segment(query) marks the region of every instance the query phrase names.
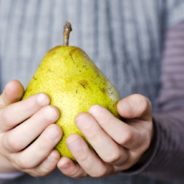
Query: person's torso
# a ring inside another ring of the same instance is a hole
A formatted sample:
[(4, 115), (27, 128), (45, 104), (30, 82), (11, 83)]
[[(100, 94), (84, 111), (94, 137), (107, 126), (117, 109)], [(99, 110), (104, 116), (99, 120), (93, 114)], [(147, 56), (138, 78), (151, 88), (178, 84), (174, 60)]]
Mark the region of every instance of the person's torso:
[[(1, 89), (10, 79), (18, 79), (26, 86), (31, 78), (40, 61), (48, 49), (57, 45), (62, 44), (62, 38), (63, 26), (66, 20), (72, 21), (73, 29), (70, 41), (71, 45), (82, 47), (98, 66), (119, 90), (122, 97), (134, 93), (140, 93), (149, 97), (152, 101), (156, 110), (156, 100), (158, 95), (160, 78), (161, 52), (163, 37), (164, 20), (160, 19), (164, 13), (164, 2), (157, 0), (99, 0), (92, 0), (94, 1), (82, 0), (75, 1), (69, 0), (31, 0), (27, 1), (23, 0), (0, 0), (0, 81)], [(103, 183), (126, 184), (160, 183), (155, 180), (150, 180), (145, 177), (137, 176), (131, 177), (121, 174), (101, 179), (91, 179), (87, 178), (80, 180), (76, 180), (65, 177), (57, 172), (47, 177), (39, 178), (33, 178), (26, 175), (12, 182), (13, 183), (35, 184), (46, 183), (62, 184), (77, 183), (89, 183), (101, 184)]]

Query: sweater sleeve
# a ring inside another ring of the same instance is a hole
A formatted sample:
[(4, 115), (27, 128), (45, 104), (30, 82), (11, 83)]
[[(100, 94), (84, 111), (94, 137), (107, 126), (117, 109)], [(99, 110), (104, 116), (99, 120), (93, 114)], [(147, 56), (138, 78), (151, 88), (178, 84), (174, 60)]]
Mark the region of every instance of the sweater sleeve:
[(21, 172), (13, 172), (11, 173), (0, 173), (0, 184), (1, 184), (1, 181), (4, 180), (9, 179), (13, 179), (23, 175), (23, 173)]
[(141, 160), (133, 167), (125, 173), (132, 175), (136, 174), (140, 174), (152, 176), (157, 178), (168, 179), (184, 179), (184, 116), (184, 22), (182, 22), (169, 29), (165, 39), (165, 47), (163, 55), (162, 69), (161, 86), (160, 94), (158, 98), (158, 111), (153, 115), (154, 131), (154, 135), (152, 143), (149, 150), (145, 154)]
[(141, 173), (155, 176), (156, 177), (168, 179), (183, 179), (184, 177), (184, 116), (184, 21), (169, 30), (166, 37), (165, 50), (163, 59), (162, 72), (162, 76), (161, 81), (162, 85), (160, 93), (158, 100), (159, 108), (158, 112), (154, 116), (154, 121), (155, 133), (153, 141), (151, 148), (146, 156), (146, 161), (133, 173)]
[(159, 172), (168, 177), (184, 177), (184, 143), (183, 145), (184, 137), (184, 22), (183, 22), (174, 28), (169, 31), (167, 37), (167, 41), (165, 46), (165, 50), (163, 62), (162, 74), (162, 87), (159, 99), (159, 112), (155, 116), (155, 122), (157, 134), (157, 148), (156, 153), (149, 170), (159, 173)]

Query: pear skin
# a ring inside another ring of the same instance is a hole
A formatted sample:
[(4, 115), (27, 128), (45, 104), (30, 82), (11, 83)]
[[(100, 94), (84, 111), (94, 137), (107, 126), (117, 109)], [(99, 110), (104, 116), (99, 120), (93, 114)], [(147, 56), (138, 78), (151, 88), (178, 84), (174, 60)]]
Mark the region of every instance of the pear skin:
[(51, 105), (55, 106), (59, 109), (60, 113), (60, 117), (56, 123), (63, 129), (64, 135), (56, 147), (60, 154), (64, 156), (68, 157), (74, 160), (74, 158), (68, 148), (66, 143), (66, 139), (72, 134), (78, 134), (81, 136), (83, 136), (75, 124), (75, 120), (77, 115), (82, 112), (88, 112), (90, 107), (96, 104), (100, 105), (106, 108), (118, 117), (116, 106), (117, 102), (120, 98), (118, 93), (111, 83), (105, 76), (96, 66), (93, 62), (87, 55), (84, 51), (77, 47), (73, 46), (68, 46), (67, 44), (64, 46), (58, 46), (48, 51), (42, 61), (29, 84), (24, 95), (23, 100), (33, 95), (40, 93), (44, 93), (50, 96), (51, 101)]

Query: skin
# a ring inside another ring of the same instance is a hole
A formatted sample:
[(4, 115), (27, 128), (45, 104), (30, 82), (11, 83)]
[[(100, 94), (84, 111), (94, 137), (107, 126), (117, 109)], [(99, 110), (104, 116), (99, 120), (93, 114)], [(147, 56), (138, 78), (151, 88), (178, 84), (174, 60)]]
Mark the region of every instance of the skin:
[(7, 84), (0, 97), (0, 166), (0, 172), (13, 172), (18, 171), (25, 172), (33, 176), (42, 176), (46, 175), (52, 171), (56, 166), (60, 158), (59, 154), (54, 148), (62, 136), (62, 133), (60, 129), (55, 123), (55, 122), (59, 116), (59, 114), (56, 108), (49, 105), (50, 100), (45, 94), (41, 94), (33, 96), (28, 99), (23, 101), (19, 101), (23, 95), (24, 90), (20, 82), (16, 81), (12, 81)]
[(0, 98), (0, 166), (1, 164), (0, 172), (5, 172), (20, 171), (25, 172), (33, 176), (43, 176), (48, 174), (57, 167), (64, 175), (74, 178), (83, 177), (87, 175), (93, 177), (100, 177), (126, 170), (136, 164), (144, 154), (146, 150), (150, 147), (153, 131), (153, 124), (152, 119), (151, 104), (149, 100), (143, 96), (138, 94), (131, 95), (120, 100), (117, 105), (118, 114), (122, 117), (122, 121), (114, 116), (108, 110), (96, 105), (92, 107), (89, 112), (79, 114), (76, 120), (76, 124), (83, 134), (88, 142), (92, 145), (93, 149), (90, 149), (84, 139), (78, 135), (72, 135), (68, 138), (67, 143), (68, 147), (77, 161), (77, 164), (65, 157), (60, 157), (58, 153), (54, 148), (62, 137), (62, 132), (55, 122), (59, 116), (57, 109), (49, 104), (49, 99), (46, 95), (42, 94), (30, 97), (27, 100), (19, 101), (23, 94), (24, 90), (20, 82), (16, 81), (11, 81), (5, 88)]
[(76, 120), (76, 123), (78, 127), (82, 132), (87, 140), (93, 147), (94, 151), (90, 149), (86, 143), (81, 137), (77, 135), (73, 135), (68, 138), (67, 143), (70, 150), (76, 159), (78, 164), (75, 163), (71, 160), (65, 157), (61, 158), (57, 165), (61, 172), (70, 177), (76, 178), (81, 177), (88, 175), (92, 177), (100, 177), (111, 174), (126, 170), (136, 164), (145, 152), (150, 146), (152, 136), (153, 132), (153, 126), (151, 108), (151, 104), (149, 100), (142, 95), (134, 94), (123, 99), (118, 102), (117, 106), (118, 112), (122, 118), (126, 120), (126, 121), (119, 120), (114, 116), (108, 110), (103, 108), (99, 106), (93, 106), (89, 111), (89, 113), (84, 113), (80, 114)]

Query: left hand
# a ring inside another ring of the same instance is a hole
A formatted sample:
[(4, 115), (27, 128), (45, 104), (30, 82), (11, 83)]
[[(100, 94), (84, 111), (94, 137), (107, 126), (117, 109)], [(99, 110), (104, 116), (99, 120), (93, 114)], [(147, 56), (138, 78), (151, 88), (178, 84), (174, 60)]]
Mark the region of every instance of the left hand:
[(76, 122), (78, 127), (81, 131), (87, 140), (93, 148), (93, 150), (89, 148), (88, 144), (84, 140), (83, 138), (78, 135), (72, 135), (68, 138), (67, 143), (69, 148), (76, 160), (77, 164), (68, 158), (62, 157), (58, 163), (58, 167), (62, 173), (70, 177), (76, 178), (88, 175), (92, 177), (100, 177), (122, 171), (130, 168), (139, 161), (145, 152), (150, 146), (151, 141), (153, 132), (153, 128), (151, 104), (149, 100), (145, 97), (141, 95), (135, 94), (120, 100), (117, 105), (117, 109), (119, 114), (125, 121), (121, 120), (117, 118), (105, 108), (96, 105), (89, 109), (89, 113), (82, 113), (77, 117)]

